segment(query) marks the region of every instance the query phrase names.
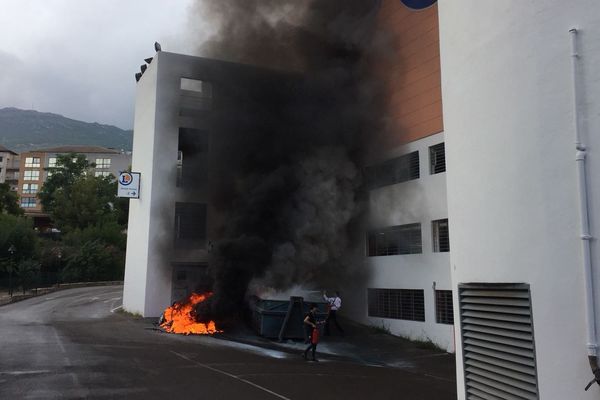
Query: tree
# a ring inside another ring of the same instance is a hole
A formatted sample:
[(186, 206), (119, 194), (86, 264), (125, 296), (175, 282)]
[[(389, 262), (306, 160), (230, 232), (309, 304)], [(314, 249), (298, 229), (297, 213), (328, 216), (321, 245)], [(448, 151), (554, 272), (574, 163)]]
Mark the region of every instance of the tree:
[(114, 177), (94, 177), (90, 168), (94, 165), (88, 162), (84, 155), (71, 153), (67, 155), (61, 155), (57, 157), (56, 167), (47, 169), (51, 174), (38, 195), (44, 210), (50, 214), (57, 228), (64, 232), (85, 229), (92, 226), (101, 226), (114, 221), (125, 224), (128, 204), (116, 196), (117, 184)]
[(14, 272), (16, 280), (16, 284), (21, 286), (23, 293), (28, 289), (38, 282), (40, 275), (40, 270), (41, 266), (39, 262), (35, 260), (31, 259), (25, 259), (16, 265)]
[(10, 287), (12, 292), (12, 279), (17, 266), (23, 259), (32, 258), (37, 255), (37, 248), (38, 240), (33, 228), (31, 220), (25, 218), (7, 214), (0, 213), (0, 277)]
[(0, 183), (0, 214), (23, 215), (23, 211), (18, 203), (18, 196), (15, 192), (10, 190), (10, 186), (5, 183)]
[(86, 242), (78, 248), (74, 249), (74, 252), (67, 257), (65, 267), (61, 272), (61, 280), (66, 282), (120, 280), (123, 279), (124, 265), (124, 254), (113, 246), (108, 246), (100, 240), (94, 240)]
[(56, 190), (53, 197), (53, 210), (51, 215), (55, 224), (61, 231), (68, 232), (77, 229), (84, 229), (91, 226), (98, 226), (117, 221), (119, 215), (119, 211), (116, 207), (117, 196), (116, 198), (117, 185), (114, 179), (109, 177), (96, 177), (89, 175), (78, 177), (67, 189), (61, 190)]
[[(31, 258), (36, 255), (37, 249), (38, 239), (34, 231), (31, 220), (21, 217), (5, 214), (0, 214), (0, 259), (13, 259), (17, 261), (26, 258)], [(14, 254), (10, 255), (9, 248), (12, 245), (15, 249)]]
[(56, 195), (63, 192), (67, 197), (70, 195), (72, 187), (76, 180), (84, 176), (93, 165), (89, 163), (85, 156), (81, 154), (70, 153), (57, 156), (56, 167), (45, 168), (49, 172), (49, 176), (38, 194), (43, 210), (52, 215), (56, 207), (55, 202)]

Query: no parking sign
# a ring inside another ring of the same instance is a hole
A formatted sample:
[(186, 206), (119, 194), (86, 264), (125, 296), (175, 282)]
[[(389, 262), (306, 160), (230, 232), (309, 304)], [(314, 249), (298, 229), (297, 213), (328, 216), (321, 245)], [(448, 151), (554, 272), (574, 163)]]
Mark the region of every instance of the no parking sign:
[(140, 178), (141, 173), (133, 172), (123, 172), (119, 175), (118, 182), (118, 197), (131, 198), (139, 198)]

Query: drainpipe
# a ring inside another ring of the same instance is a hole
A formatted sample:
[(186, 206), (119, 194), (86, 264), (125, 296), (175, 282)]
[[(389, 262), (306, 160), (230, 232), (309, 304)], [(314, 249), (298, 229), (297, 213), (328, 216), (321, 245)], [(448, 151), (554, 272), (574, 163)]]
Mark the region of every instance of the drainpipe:
[(575, 141), (576, 155), (575, 159), (577, 164), (580, 211), (581, 234), (582, 246), (582, 258), (584, 271), (587, 332), (587, 348), (588, 360), (594, 377), (588, 384), (585, 389), (587, 391), (595, 381), (600, 385), (600, 368), (598, 364), (598, 348), (596, 330), (596, 321), (594, 300), (593, 269), (591, 257), (590, 244), (592, 237), (589, 230), (589, 210), (587, 190), (586, 158), (587, 152), (585, 146), (581, 143), (580, 132), (579, 95), (578, 91), (579, 79), (579, 55), (577, 49), (577, 29), (573, 28), (569, 30), (571, 41), (572, 78), (573, 92), (573, 106)]

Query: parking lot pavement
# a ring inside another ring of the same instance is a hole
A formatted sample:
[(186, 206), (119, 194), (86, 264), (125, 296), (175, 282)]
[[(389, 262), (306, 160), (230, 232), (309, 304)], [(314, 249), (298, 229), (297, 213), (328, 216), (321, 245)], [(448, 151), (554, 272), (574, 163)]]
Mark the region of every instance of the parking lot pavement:
[[(218, 336), (185, 336), (163, 333), (155, 329), (152, 321), (114, 312), (121, 301), (122, 287), (108, 287), (70, 289), (0, 307), (0, 398), (29, 399), (177, 399), (181, 398), (204, 399), (243, 399), (247, 400), (278, 399), (367, 399), (440, 400), (456, 398), (455, 384), (440, 374), (429, 374), (433, 369), (426, 366), (433, 361), (421, 362), (427, 358), (440, 364), (444, 356), (407, 350), (401, 363), (413, 363), (394, 366), (371, 362), (390, 348), (376, 347), (354, 359), (344, 354), (324, 353), (320, 363), (305, 362), (300, 356), (295, 343), (274, 346), (272, 342), (256, 339), (263, 343), (251, 343), (243, 339), (243, 335), (235, 331)], [(324, 342), (320, 348), (356, 349), (353, 340), (380, 343), (394, 338), (366, 338), (350, 335), (338, 344)]]
[[(321, 341), (318, 346), (318, 354), (321, 359), (334, 360), (372, 366), (399, 369), (409, 373), (428, 377), (433, 380), (439, 380), (447, 383), (452, 386), (456, 387), (456, 378), (455, 355), (436, 349), (423, 343), (417, 343), (385, 333), (375, 329), (348, 321), (344, 321), (345, 335), (322, 336)], [(281, 342), (259, 337), (250, 328), (239, 327), (232, 332), (225, 333), (219, 337), (227, 340), (259, 346), (263, 348), (285, 351), (300, 355), (306, 346), (303, 341), (293, 340), (285, 340)]]

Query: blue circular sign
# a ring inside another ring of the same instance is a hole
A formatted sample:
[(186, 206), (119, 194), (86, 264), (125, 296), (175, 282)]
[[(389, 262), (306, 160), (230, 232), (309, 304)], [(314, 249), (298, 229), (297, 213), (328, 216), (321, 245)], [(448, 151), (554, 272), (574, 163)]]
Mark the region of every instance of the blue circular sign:
[(424, 9), (431, 6), (438, 1), (436, 0), (401, 0), (402, 3), (406, 6), (412, 9), (419, 10)]

